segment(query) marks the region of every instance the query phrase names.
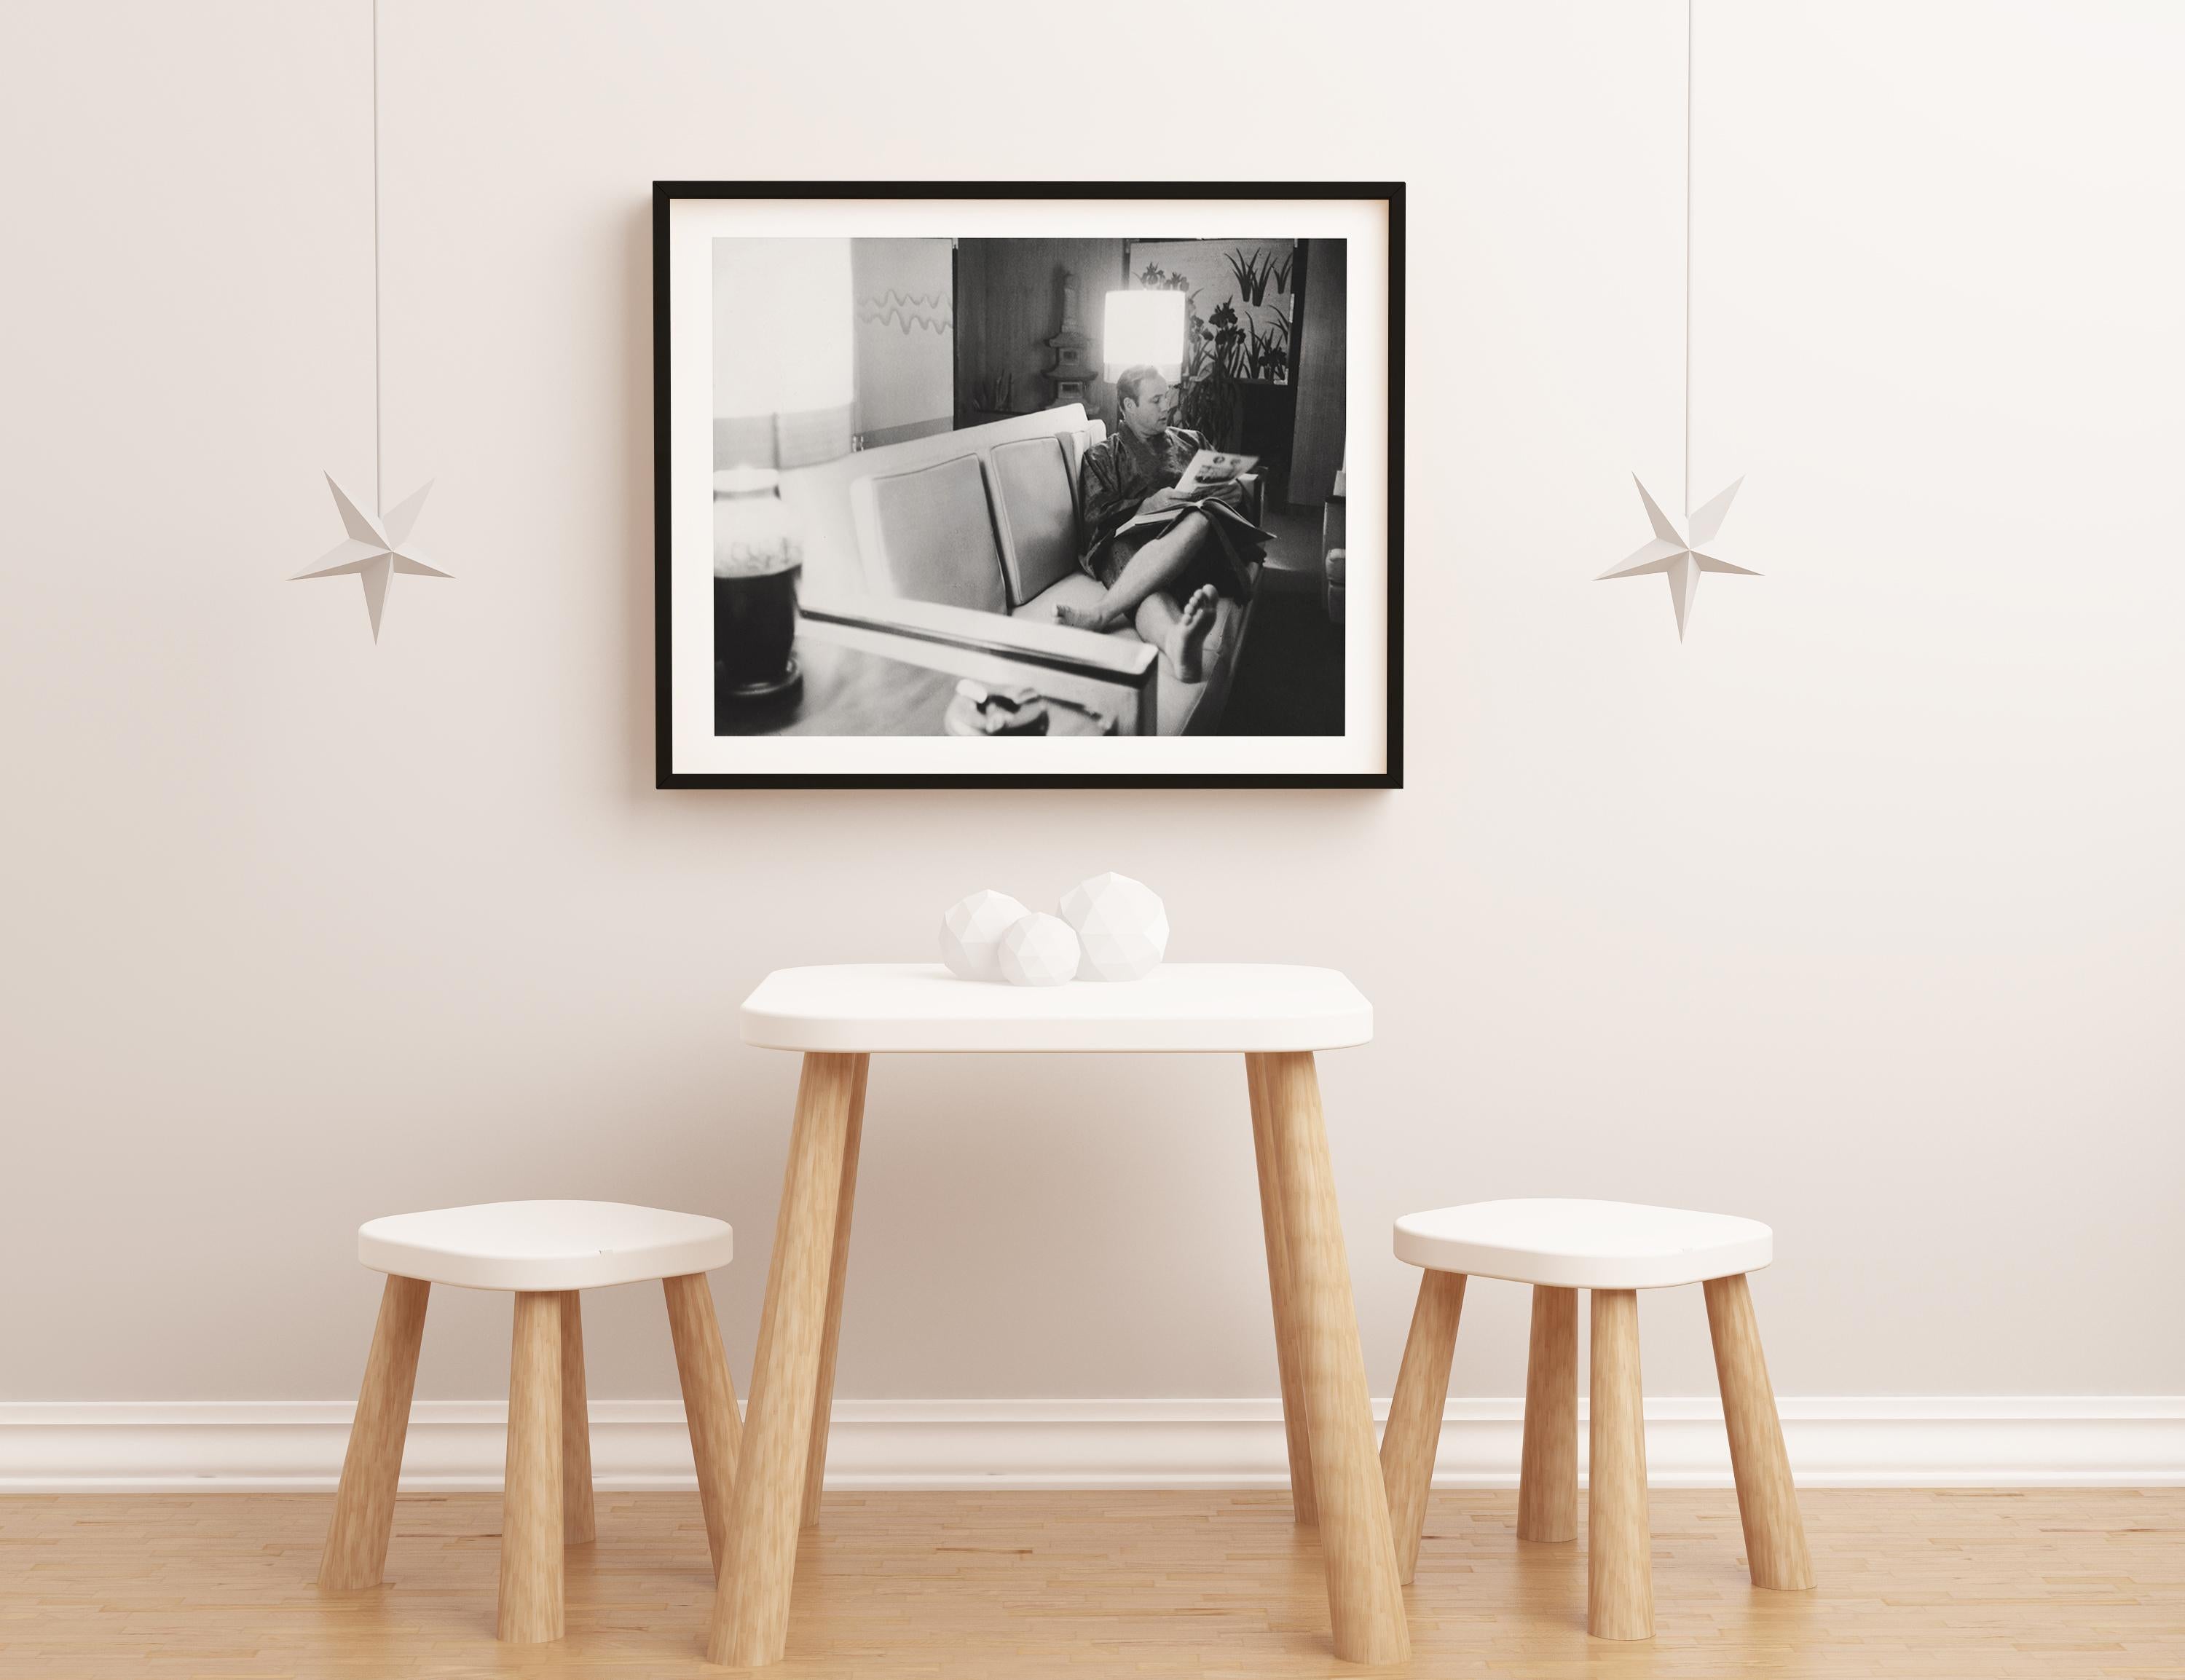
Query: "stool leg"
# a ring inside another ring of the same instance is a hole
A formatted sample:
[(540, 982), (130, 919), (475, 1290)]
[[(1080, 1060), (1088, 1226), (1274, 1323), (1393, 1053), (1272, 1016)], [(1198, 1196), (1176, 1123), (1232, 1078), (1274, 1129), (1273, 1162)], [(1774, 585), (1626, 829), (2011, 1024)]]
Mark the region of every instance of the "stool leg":
[(564, 1633), (562, 1404), (562, 1295), (526, 1292), (515, 1296), (500, 1579), (497, 1638), (506, 1644), (529, 1644), (558, 1639)]
[(663, 1279), (662, 1282), (697, 1476), (711, 1559), (717, 1578), (725, 1557), (726, 1536), (741, 1443), (742, 1428), (708, 1280), (701, 1274)]
[(1597, 1638), (1643, 1640), (1652, 1636), (1650, 1541), (1635, 1291), (1594, 1290), (1592, 1293), (1590, 1442), (1588, 1513), (1588, 1631)]
[(859, 1059), (854, 1074), (831, 1253), (830, 1280), (811, 1436), (808, 1451), (801, 1527), (810, 1528), (819, 1525), (847, 1264), (864, 1102), (869, 1075), (869, 1058)]
[(1537, 1285), (1533, 1290), (1517, 1521), (1517, 1538), (1532, 1542), (1564, 1543), (1577, 1538), (1577, 1377), (1578, 1348), (1577, 1291)]
[(430, 1285), (422, 1280), (388, 1276), (344, 1461), (319, 1577), (321, 1587), (344, 1590), (380, 1584), (391, 1536), (394, 1503)]
[(1703, 1285), (1752, 1580), (1758, 1588), (1791, 1591), (1809, 1590), (1814, 1582), (1776, 1408), (1745, 1275), (1708, 1280)]
[(562, 1528), (565, 1544), (584, 1544), (595, 1541), (596, 1530), (589, 1425), (589, 1414), (579, 1296), (577, 1291), (561, 1293), (561, 1419), (562, 1455)]
[(1400, 1583), (1412, 1582), (1427, 1509), (1467, 1280), (1465, 1275), (1428, 1269), (1424, 1272), (1380, 1449), (1380, 1465), (1388, 1500)]

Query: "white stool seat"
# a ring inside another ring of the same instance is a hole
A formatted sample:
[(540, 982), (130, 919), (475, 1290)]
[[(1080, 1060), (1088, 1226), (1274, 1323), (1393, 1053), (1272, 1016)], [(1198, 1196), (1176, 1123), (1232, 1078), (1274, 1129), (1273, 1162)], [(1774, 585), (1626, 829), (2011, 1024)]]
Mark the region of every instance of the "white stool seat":
[(535, 1292), (573, 1291), (700, 1274), (730, 1264), (733, 1229), (722, 1220), (618, 1203), (552, 1200), (495, 1203), (388, 1216), (370, 1220), (359, 1228), (358, 1258), (366, 1268), (394, 1275), (470, 1288)]
[(1617, 1202), (1580, 1199), (1528, 1198), (1484, 1202), (1408, 1214), (1395, 1224), (1394, 1252), (1399, 1260), (1431, 1270), (1562, 1288), (1632, 1290), (1678, 1286), (1742, 1274), (1767, 1266), (1772, 1259), (1772, 1229), (1761, 1222), (1740, 1217)]

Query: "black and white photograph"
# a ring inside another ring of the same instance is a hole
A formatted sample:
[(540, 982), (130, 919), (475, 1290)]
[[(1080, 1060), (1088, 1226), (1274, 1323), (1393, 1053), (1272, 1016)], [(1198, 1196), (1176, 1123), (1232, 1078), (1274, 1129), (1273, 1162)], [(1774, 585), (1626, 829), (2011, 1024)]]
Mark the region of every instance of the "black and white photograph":
[(1401, 187), (1238, 187), (780, 188), (714, 182), (656, 187), (660, 784), (959, 783), (1399, 785), (1400, 433), (1392, 349), (1400, 344)]

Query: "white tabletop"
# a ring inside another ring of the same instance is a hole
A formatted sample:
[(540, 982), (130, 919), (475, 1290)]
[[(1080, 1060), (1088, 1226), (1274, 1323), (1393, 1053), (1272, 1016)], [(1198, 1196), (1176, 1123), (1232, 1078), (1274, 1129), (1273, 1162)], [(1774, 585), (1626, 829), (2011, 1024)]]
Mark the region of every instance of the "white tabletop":
[(1274, 964), (1165, 964), (1143, 980), (1115, 983), (1082, 980), (1049, 988), (959, 980), (939, 963), (819, 965), (774, 971), (743, 1002), (741, 1018), (745, 1041), (759, 1047), (821, 1052), (1206, 1052), (1313, 1051), (1359, 1045), (1372, 1038), (1372, 1006), (1344, 975), (1332, 969)]

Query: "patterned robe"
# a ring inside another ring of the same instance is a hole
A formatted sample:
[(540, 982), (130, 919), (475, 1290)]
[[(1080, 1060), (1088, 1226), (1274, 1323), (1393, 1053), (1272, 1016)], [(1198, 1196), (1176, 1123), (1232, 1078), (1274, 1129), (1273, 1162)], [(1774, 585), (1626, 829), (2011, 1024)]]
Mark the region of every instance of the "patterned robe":
[[(1085, 454), (1080, 469), (1080, 502), (1085, 543), (1079, 558), (1083, 571), (1104, 587), (1112, 584), (1137, 550), (1161, 533), (1150, 528), (1117, 534), (1154, 490), (1174, 487), (1199, 449), (1210, 447), (1201, 433), (1174, 426), (1149, 440), (1142, 440), (1126, 427), (1120, 427)], [(1217, 542), (1203, 550), (1190, 573), (1171, 585), (1179, 601), (1203, 583), (1211, 583), (1220, 594), (1240, 600), (1249, 600), (1261, 550), (1249, 522), (1228, 507), (1208, 515)]]

